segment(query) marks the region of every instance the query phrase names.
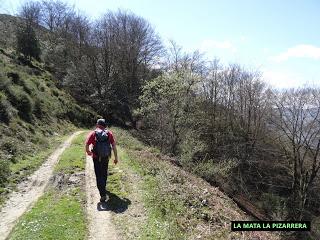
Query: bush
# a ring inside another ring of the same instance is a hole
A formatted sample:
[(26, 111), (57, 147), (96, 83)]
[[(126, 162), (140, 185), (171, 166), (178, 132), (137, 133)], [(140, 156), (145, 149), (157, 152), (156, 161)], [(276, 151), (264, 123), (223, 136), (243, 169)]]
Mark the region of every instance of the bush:
[(0, 75), (0, 90), (5, 91), (13, 84), (11, 82), (8, 78), (4, 77), (1, 73)]
[(286, 219), (288, 215), (287, 204), (287, 199), (271, 193), (262, 193), (261, 198), (261, 204), (260, 202), (261, 207), (275, 219), (281, 220), (285, 220)]
[(9, 154), (12, 155), (16, 155), (18, 152), (18, 148), (16, 144), (16, 140), (15, 142), (13, 139), (9, 139), (5, 141), (1, 144), (1, 149), (5, 151)]
[(89, 110), (82, 107), (69, 101), (64, 101), (64, 108), (59, 109), (59, 110), (56, 114), (56, 116), (60, 119), (66, 119), (70, 120), (74, 124), (79, 127), (87, 126), (91, 126), (92, 122), (94, 122), (96, 117), (94, 113)]
[(38, 88), (41, 92), (45, 92), (45, 86), (42, 84), (38, 86)]
[(32, 99), (27, 94), (23, 93), (21, 93), (20, 97), (20, 101), (17, 105), (17, 107), (19, 111), (19, 116), (23, 119), (29, 121), (30, 121), (32, 117), (33, 107)]
[(28, 94), (19, 89), (11, 87), (10, 86), (7, 90), (8, 96), (10, 101), (13, 106), (15, 106), (18, 111), (18, 114), (23, 120), (28, 121), (30, 122), (32, 118), (33, 106), (33, 102), (31, 98), (30, 98)]
[(34, 93), (35, 91), (35, 89), (33, 85), (30, 80), (23, 80), (21, 84), (21, 86), (23, 86), (24, 91), (30, 95)]
[(6, 153), (7, 154), (6, 158), (13, 162), (15, 162), (15, 157), (18, 155), (19, 151), (17, 144), (17, 141), (15, 139), (7, 137), (1, 144), (1, 148), (2, 152)]
[(54, 96), (58, 97), (59, 95), (59, 91), (55, 89), (52, 89), (51, 91), (53, 95)]
[(26, 69), (26, 73), (29, 75), (41, 76), (40, 75), (42, 74), (41, 69), (40, 69), (31, 62), (30, 63), (29, 68)]
[(15, 84), (19, 84), (20, 85), (21, 83), (19, 74), (14, 72), (8, 72), (7, 75), (7, 77), (12, 79), (12, 80)]
[(36, 117), (40, 119), (44, 117), (48, 111), (47, 108), (46, 104), (41, 100), (37, 98), (36, 98), (34, 106), (34, 113)]
[(42, 74), (41, 70), (37, 69), (33, 69), (33, 75), (38, 76), (40, 76)]
[(34, 30), (31, 25), (26, 25), (26, 26), (18, 30), (16, 35), (17, 39), (17, 51), (21, 53), (27, 58), (30, 60), (33, 57), (38, 60), (40, 60), (41, 49), (40, 48), (39, 42), (36, 36), (36, 34)]
[(208, 181), (216, 181), (219, 179), (228, 179), (233, 169), (237, 167), (239, 163), (236, 159), (228, 159), (224, 160), (220, 160), (220, 161), (215, 160), (211, 160), (203, 161), (196, 163), (193, 170), (195, 173), (203, 178)]
[(0, 187), (5, 187), (5, 185), (8, 181), (10, 174), (9, 162), (5, 159), (5, 157), (0, 154)]
[(0, 92), (0, 122), (5, 122), (3, 123), (9, 124), (10, 120), (13, 118), (15, 111), (15, 109), (11, 106), (10, 102), (9, 102), (4, 94)]

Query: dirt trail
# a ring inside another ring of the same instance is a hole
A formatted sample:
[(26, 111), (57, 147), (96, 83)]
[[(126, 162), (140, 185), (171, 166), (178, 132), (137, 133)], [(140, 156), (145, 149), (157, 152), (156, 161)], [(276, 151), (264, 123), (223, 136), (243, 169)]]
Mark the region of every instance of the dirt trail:
[(81, 133), (81, 130), (72, 134), (64, 143), (60, 145), (58, 149), (53, 152), (38, 170), (28, 177), (28, 179), (20, 183), (17, 187), (17, 192), (14, 192), (9, 195), (9, 198), (5, 204), (2, 208), (0, 212), (0, 239), (6, 239), (13, 228), (17, 220), (26, 210), (32, 206), (44, 192), (45, 188), (48, 183), (50, 178), (52, 175), (55, 164), (58, 162), (60, 156), (65, 149), (70, 146), (71, 142), (75, 136)]
[(89, 222), (89, 234), (88, 239), (91, 240), (106, 240), (104, 239), (113, 240), (120, 239), (111, 221), (111, 215), (110, 211), (108, 211), (107, 207), (107, 203), (99, 203), (100, 196), (98, 190), (96, 186), (96, 180), (94, 172), (93, 162), (92, 158), (88, 156), (86, 160), (86, 184), (87, 206), (87, 214)]

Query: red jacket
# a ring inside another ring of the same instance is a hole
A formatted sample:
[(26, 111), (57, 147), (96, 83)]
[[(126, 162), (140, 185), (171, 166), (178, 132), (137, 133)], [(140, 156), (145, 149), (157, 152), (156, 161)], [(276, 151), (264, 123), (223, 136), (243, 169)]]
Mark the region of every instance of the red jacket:
[[(98, 128), (93, 131), (91, 131), (87, 137), (86, 141), (85, 142), (86, 145), (91, 145), (92, 143), (93, 147), (96, 143), (96, 141), (95, 132)], [(113, 134), (109, 129), (108, 131), (108, 136), (110, 144), (113, 145), (115, 144), (115, 140)], [(94, 153), (93, 152), (92, 158), (96, 157)]]

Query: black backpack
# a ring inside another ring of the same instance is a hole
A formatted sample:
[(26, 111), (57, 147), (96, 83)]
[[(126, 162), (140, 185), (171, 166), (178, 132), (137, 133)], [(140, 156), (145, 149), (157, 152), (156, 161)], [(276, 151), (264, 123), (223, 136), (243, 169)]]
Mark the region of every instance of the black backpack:
[(111, 155), (111, 147), (109, 139), (109, 132), (106, 130), (95, 130), (96, 143), (94, 146), (93, 151), (97, 156), (103, 158), (112, 156)]

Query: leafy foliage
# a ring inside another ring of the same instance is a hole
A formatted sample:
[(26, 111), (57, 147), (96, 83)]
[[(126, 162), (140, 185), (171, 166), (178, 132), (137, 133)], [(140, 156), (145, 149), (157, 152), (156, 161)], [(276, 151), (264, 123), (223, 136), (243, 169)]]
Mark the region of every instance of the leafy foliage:
[(195, 86), (197, 82), (197, 77), (189, 72), (184, 72), (179, 74), (173, 73), (165, 74), (148, 82), (143, 88), (143, 93), (140, 98), (141, 108), (135, 114), (144, 116), (145, 127), (149, 129), (153, 129), (152, 140), (155, 144), (160, 146), (162, 150), (177, 154), (179, 150), (178, 145), (185, 134), (190, 128), (190, 124), (193, 124), (191, 117), (195, 110), (192, 105), (193, 103)]

